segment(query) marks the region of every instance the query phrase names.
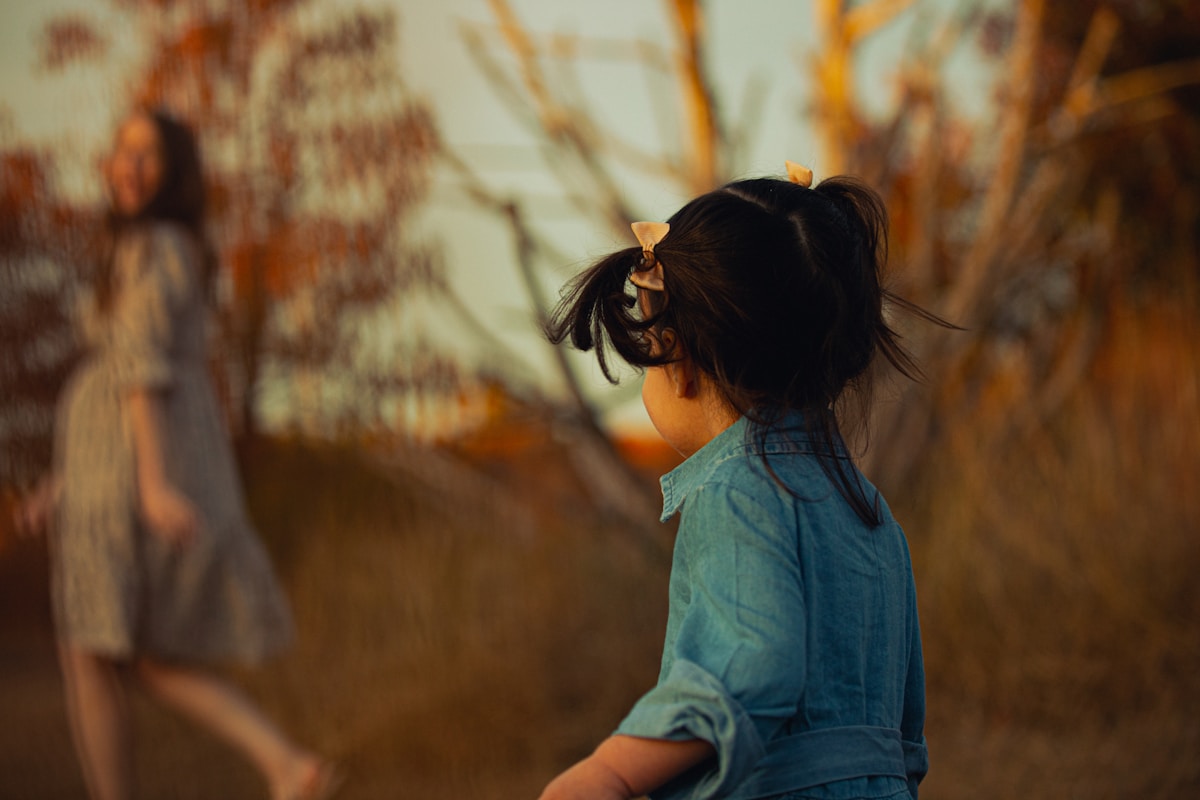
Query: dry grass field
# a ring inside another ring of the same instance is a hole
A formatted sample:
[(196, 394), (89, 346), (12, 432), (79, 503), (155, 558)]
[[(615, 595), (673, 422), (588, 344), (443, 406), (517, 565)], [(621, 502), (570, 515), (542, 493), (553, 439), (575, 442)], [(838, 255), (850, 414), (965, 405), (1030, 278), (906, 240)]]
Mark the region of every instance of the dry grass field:
[[(349, 777), (345, 798), (531, 798), (560, 766), (585, 753), (657, 674), (657, 642), (665, 614), (664, 569), (586, 515), (542, 505), (541, 515), (490, 505), (451, 487), (438, 492), (422, 484), (454, 478), (454, 461), (431, 454), (385, 471), (344, 450), (269, 444), (252, 457), (248, 475), (252, 510), (289, 589), (299, 627), (298, 643), (286, 657), (261, 669), (232, 674), (290, 729), (344, 764)], [(45, 550), (41, 542), (11, 542), (0, 558), (0, 718), (0, 798), (79, 798), (83, 790), (66, 726), (46, 603)], [(145, 798), (252, 798), (265, 796), (256, 775), (223, 746), (140, 698), (136, 705), (139, 783)], [(483, 472), (458, 466), (460, 480), (480, 492), (500, 484)]]
[[(545, 781), (604, 736), (655, 676), (665, 612), (667, 565), (614, 520), (592, 510), (547, 438), (531, 437), (521, 453), (471, 458), (407, 449), (381, 463), (353, 449), (269, 441), (247, 459), (251, 509), (289, 588), (300, 628), (296, 647), (280, 661), (233, 676), (300, 737), (342, 761), (349, 776), (343, 798), (488, 799), (535, 797)], [(999, 434), (982, 425), (945, 440), (928, 467), (891, 500), (913, 543), (929, 670), (931, 771), (922, 798), (1176, 798), (1200, 796), (1200, 594), (1195, 577), (1200, 567), (1196, 402), (1175, 379), (1166, 395), (1149, 360), (1144, 371), (1112, 385), (1129, 387), (1072, 401), (1049, 432)], [(0, 798), (79, 798), (83, 792), (65, 721), (45, 600), (45, 555), (42, 543), (10, 542), (0, 553)], [(252, 771), (218, 743), (140, 699), (136, 704), (139, 784), (144, 798), (257, 798), (265, 795)]]

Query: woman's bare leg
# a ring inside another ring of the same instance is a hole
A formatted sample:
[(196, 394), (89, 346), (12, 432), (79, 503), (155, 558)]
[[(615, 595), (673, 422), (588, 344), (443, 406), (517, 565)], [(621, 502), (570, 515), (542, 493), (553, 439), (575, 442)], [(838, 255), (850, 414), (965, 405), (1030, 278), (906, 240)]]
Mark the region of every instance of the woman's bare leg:
[(132, 793), (132, 734), (125, 686), (117, 663), (101, 655), (64, 642), (59, 644), (60, 662), (63, 674), (70, 727), (90, 797), (94, 800), (128, 800)]
[(305, 797), (304, 787), (314, 781), (318, 771), (327, 768), (322, 758), (291, 741), (276, 724), (266, 717), (241, 690), (214, 674), (192, 667), (143, 658), (136, 661), (134, 673), (152, 696), (182, 713), (217, 735), (246, 756), (266, 778), (273, 798), (277, 800)]

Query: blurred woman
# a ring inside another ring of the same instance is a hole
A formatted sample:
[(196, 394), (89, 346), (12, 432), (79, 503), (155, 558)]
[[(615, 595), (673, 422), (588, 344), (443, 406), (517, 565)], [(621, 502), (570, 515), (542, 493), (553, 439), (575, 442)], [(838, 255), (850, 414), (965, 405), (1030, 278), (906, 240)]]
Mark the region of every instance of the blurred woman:
[(132, 745), (125, 686), (132, 680), (154, 698), (207, 728), (248, 757), (266, 779), (273, 800), (327, 797), (336, 782), (333, 768), (316, 754), (293, 742), (238, 689), (201, 665), (221, 661), (256, 662), (283, 649), (293, 635), (290, 613), (267, 556), (246, 517), (233, 459), (206, 367), (205, 320), (214, 259), (204, 232), (205, 200), (199, 156), (193, 135), (185, 126), (160, 112), (137, 112), (120, 125), (106, 171), (109, 202), (107, 247), (80, 320), (87, 357), (73, 374), (60, 401), (56, 431), (54, 480), (25, 506), (23, 524), (36, 529), (53, 520), (52, 554), (54, 611), (72, 731), (89, 791), (94, 800), (122, 800), (132, 795)]

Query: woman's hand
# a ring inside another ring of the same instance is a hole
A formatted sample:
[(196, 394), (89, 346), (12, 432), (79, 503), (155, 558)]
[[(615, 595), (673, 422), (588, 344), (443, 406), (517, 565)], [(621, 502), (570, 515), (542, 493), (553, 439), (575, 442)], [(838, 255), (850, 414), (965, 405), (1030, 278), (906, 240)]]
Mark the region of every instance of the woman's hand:
[(59, 485), (57, 478), (48, 476), (39, 481), (34, 490), (18, 503), (14, 517), (15, 524), (18, 535), (26, 537), (41, 535), (48, 529), (58, 499)]
[(200, 522), (198, 513), (190, 501), (173, 487), (166, 483), (152, 483), (142, 486), (140, 493), (141, 512), (143, 520), (152, 533), (167, 543), (182, 548), (190, 546), (200, 531)]
[(133, 434), (140, 510), (144, 522), (154, 535), (171, 544), (181, 548), (191, 545), (200, 530), (200, 516), (191, 502), (177, 490), (167, 477), (165, 427), (162, 420), (162, 398), (152, 391), (140, 388), (131, 391), (128, 397), (128, 407)]
[(633, 796), (629, 788), (619, 774), (594, 756), (583, 760), (559, 775), (543, 791), (538, 800), (630, 800)]

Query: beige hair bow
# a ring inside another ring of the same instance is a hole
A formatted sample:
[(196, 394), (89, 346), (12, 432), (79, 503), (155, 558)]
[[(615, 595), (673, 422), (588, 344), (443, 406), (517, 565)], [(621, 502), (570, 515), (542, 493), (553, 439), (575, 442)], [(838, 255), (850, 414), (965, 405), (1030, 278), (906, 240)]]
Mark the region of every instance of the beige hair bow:
[(811, 169), (793, 161), (785, 161), (785, 165), (788, 177), (791, 182), (807, 188), (811, 187), (813, 176)]
[(654, 247), (665, 237), (669, 230), (669, 223), (635, 222), (630, 225), (643, 249), (642, 263), (630, 274), (630, 280), (635, 286), (652, 291), (661, 291), (665, 289), (662, 266), (654, 254)]

